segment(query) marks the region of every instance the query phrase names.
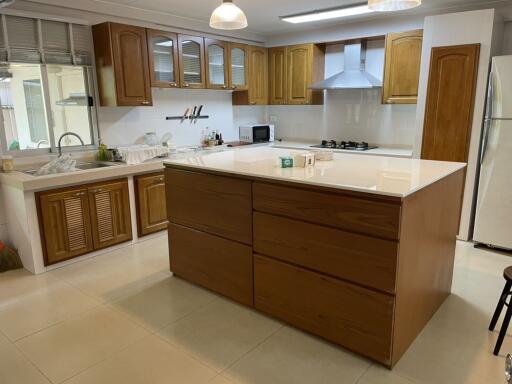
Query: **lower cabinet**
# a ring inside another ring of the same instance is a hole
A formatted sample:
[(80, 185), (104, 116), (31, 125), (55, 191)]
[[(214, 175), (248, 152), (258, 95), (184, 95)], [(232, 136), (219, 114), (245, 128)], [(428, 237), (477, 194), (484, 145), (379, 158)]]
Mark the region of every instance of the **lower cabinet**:
[(68, 188), (41, 192), (36, 194), (45, 264), (49, 265), (85, 254), (92, 251), (127, 241), (132, 240), (130, 207), (128, 185), (127, 180), (123, 179)]
[(138, 233), (139, 237), (147, 235), (167, 229), (166, 194), (164, 174), (161, 172), (157, 173), (135, 176), (135, 187), (137, 207), (137, 217)]

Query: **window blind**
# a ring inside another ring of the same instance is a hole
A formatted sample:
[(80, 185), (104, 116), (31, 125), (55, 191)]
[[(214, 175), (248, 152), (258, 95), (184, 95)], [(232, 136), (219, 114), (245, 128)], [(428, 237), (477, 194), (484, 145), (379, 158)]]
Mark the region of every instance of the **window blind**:
[(7, 15), (2, 15), (0, 29), (0, 58), (1, 62), (27, 63), (92, 65), (92, 40), (90, 27), (86, 25), (72, 24), (58, 21), (38, 19), (26, 17)]

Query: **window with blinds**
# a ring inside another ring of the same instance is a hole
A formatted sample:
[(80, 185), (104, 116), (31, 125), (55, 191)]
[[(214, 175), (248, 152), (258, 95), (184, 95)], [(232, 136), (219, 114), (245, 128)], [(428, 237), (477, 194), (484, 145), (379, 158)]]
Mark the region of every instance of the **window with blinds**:
[(238, 48), (232, 48), (231, 51), (231, 80), (233, 85), (237, 86), (246, 85), (245, 70), (245, 50)]
[(183, 71), (184, 79), (185, 83), (193, 83), (197, 84), (202, 82), (201, 73), (201, 49), (200, 45), (196, 42), (192, 41), (184, 41), (181, 46), (182, 50), (183, 67)]
[(217, 85), (225, 85), (225, 71), (224, 52), (224, 48), (218, 45), (213, 44), (208, 46), (208, 52), (209, 74), (209, 83)]
[(2, 14), (0, 21), (0, 58), (2, 62), (23, 63), (63, 64), (82, 65), (87, 66), (92, 65), (92, 40), (90, 26), (63, 22)]

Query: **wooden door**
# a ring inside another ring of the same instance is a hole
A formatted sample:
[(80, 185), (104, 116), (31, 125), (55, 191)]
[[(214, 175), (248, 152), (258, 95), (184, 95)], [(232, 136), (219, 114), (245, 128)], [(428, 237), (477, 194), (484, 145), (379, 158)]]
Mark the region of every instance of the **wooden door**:
[(138, 225), (138, 235), (143, 236), (163, 230), (167, 228), (166, 196), (165, 191), (165, 181), (163, 172), (154, 174), (135, 176)]
[(259, 47), (252, 47), (250, 52), (249, 73), (249, 104), (254, 105), (264, 105), (268, 104), (268, 52), (267, 48)]
[(287, 56), (288, 70), (287, 92), (289, 104), (307, 104), (311, 103), (311, 92), (308, 88), (311, 82), (312, 64), (312, 45), (308, 44), (303, 44), (289, 47)]
[(206, 64), (206, 72), (207, 76), (206, 78), (207, 88), (214, 89), (228, 89), (228, 78), (229, 74), (228, 68), (229, 64), (228, 47), (228, 43), (219, 40), (205, 39)]
[(152, 100), (149, 71), (147, 41), (146, 31), (145, 28), (114, 23), (110, 24), (112, 38), (112, 47), (116, 87), (117, 93), (117, 105), (124, 106), (152, 105)]
[(287, 104), (288, 101), (287, 96), (287, 47), (278, 47), (269, 49), (269, 64), (270, 104), (277, 105)]
[(175, 88), (179, 86), (178, 63), (178, 49), (177, 34), (170, 32), (147, 29), (147, 38), (151, 85), (160, 88)]
[(397, 33), (389, 33), (386, 37), (385, 54), (384, 77), (382, 92), (382, 97), (383, 103), (390, 104), (413, 104), (417, 103), (418, 88), (422, 47), (423, 37), (423, 29)]
[(91, 231), (89, 209), (86, 189), (77, 188), (64, 191), (44, 192), (38, 195), (38, 206), (45, 265), (49, 265), (81, 255), (85, 254), (93, 250), (93, 241)]
[(186, 88), (206, 88), (204, 41), (202, 37), (184, 35), (178, 34), (179, 54), (179, 59), (180, 81), (181, 87)]
[(248, 90), (249, 86), (249, 76), (248, 72), (249, 64), (249, 55), (250, 47), (247, 45), (234, 43), (230, 43), (229, 46), (229, 85), (231, 89), (239, 91), (244, 90)]
[(439, 47), (432, 48), (423, 135), (422, 159), (465, 162), (468, 158), (469, 143), (471, 132), (480, 46), (479, 44)]
[(123, 242), (132, 240), (131, 219), (128, 185), (127, 180), (119, 180), (93, 185), (88, 188), (89, 205), (90, 207), (92, 232), (94, 243), (94, 248), (99, 249)]

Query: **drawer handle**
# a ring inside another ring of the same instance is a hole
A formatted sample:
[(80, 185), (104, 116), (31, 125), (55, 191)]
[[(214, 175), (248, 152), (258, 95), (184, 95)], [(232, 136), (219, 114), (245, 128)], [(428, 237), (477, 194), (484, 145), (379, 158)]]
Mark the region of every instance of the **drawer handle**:
[(144, 105), (148, 105), (151, 103), (148, 101), (142, 101), (141, 104)]
[(184, 87), (190, 87), (190, 84), (186, 83), (185, 82)]
[(162, 175), (162, 177), (159, 177), (158, 181), (162, 182), (166, 180), (165, 179)]
[(78, 192), (73, 195), (76, 197), (80, 197), (85, 195), (85, 192), (81, 191), (83, 192)]
[(175, 87), (177, 86), (177, 83), (173, 82), (172, 83), (171, 81), (170, 86)]
[(94, 194), (103, 192), (103, 189), (102, 188), (98, 188), (96, 189), (90, 190), (90, 193)]

